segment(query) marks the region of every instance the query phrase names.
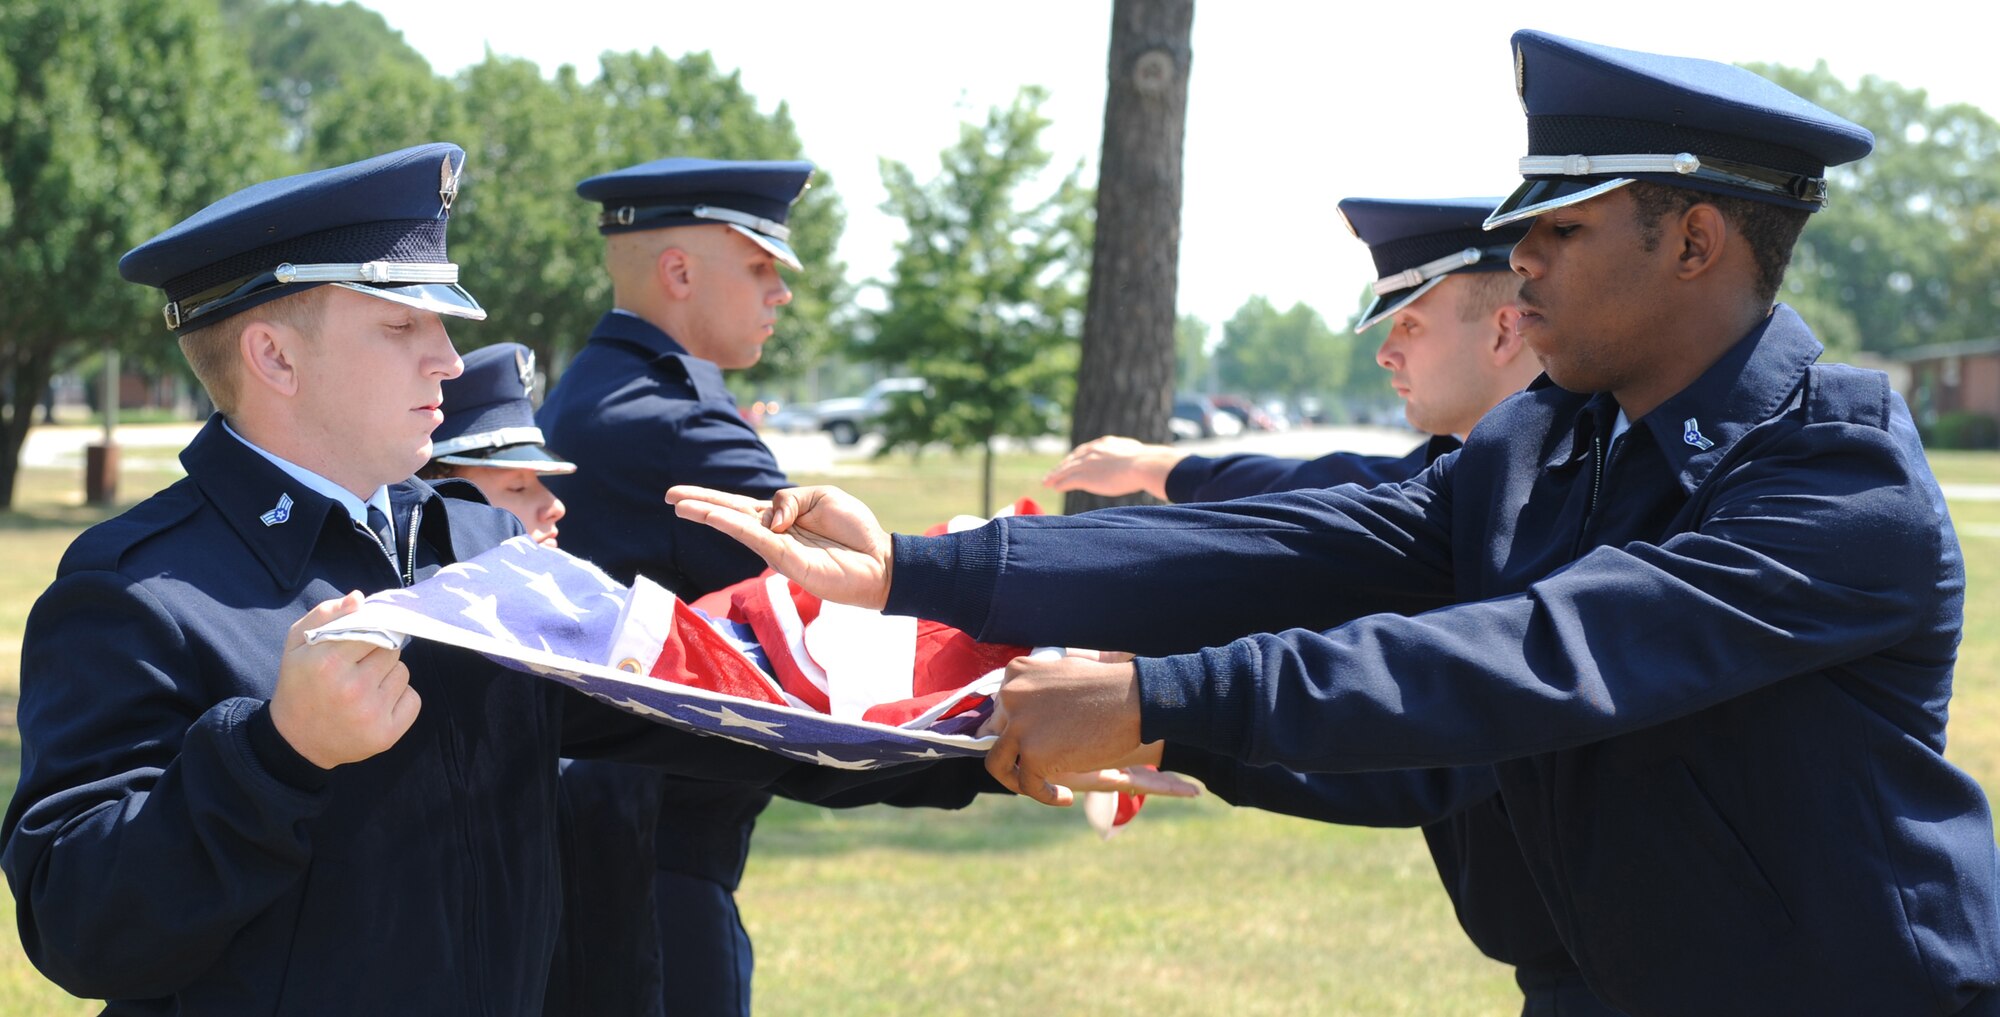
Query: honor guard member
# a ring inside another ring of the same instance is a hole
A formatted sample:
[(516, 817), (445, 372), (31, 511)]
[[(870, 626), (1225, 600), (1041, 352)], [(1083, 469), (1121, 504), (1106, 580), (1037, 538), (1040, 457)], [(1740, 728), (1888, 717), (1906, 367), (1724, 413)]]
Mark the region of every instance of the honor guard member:
[(441, 384), (443, 421), (432, 434), (432, 460), (418, 475), (424, 480), (462, 479), (475, 485), (489, 504), (515, 514), (535, 542), (557, 547), (558, 524), (566, 512), (565, 504), (550, 491), (541, 478), (574, 473), (576, 466), (546, 449), (533, 415), (532, 392), (536, 376), (534, 351), (518, 343), (501, 343), (471, 351), (463, 356), (463, 373)]
[(1369, 485), (1412, 477), (1439, 456), (1455, 448), (1486, 411), (1533, 380), (1540, 368), (1513, 328), (1515, 286), (1507, 259), (1513, 243), (1527, 232), (1524, 226), (1485, 233), (1480, 226), (1498, 199), (1410, 200), (1347, 198), (1337, 205), (1350, 230), (1368, 245), (1380, 277), (1371, 285), (1375, 297), (1354, 326), (1357, 336), (1386, 320), (1393, 323), (1375, 358), (1389, 373), (1410, 424), (1433, 437), (1404, 456), (1369, 456), (1343, 451), (1308, 461), (1243, 453), (1213, 459), (1113, 435), (1079, 445), (1044, 480), (1051, 488), (1117, 496), (1142, 491), (1175, 503), (1224, 500), (1275, 491), (1353, 483)]
[[(1043, 774), (1121, 760), (1150, 740), (1305, 772), (1493, 764), (1506, 814), (1560, 937), (1597, 996), (1630, 1014), (1988, 1015), (2000, 1012), (2000, 871), (1989, 804), (1978, 785), (1943, 756), (1965, 584), (1959, 547), (1909, 414), (1880, 373), (1814, 363), (1822, 349), (1795, 311), (1773, 301), (1799, 230), (1826, 198), (1825, 168), (1865, 156), (1869, 133), (1740, 68), (1521, 32), (1514, 36), (1515, 80), (1530, 122), (1524, 185), (1488, 221), (1533, 223), (1511, 258), (1522, 281), (1520, 329), (1547, 376), (1491, 412), (1462, 447), (1403, 484), (1302, 491), (1197, 507), (1151, 507), (1007, 520), (945, 538), (886, 537), (853, 500), (821, 488), (781, 496), (768, 514), (725, 496), (677, 491), (686, 512), (743, 535), (822, 596), (937, 619), (986, 639), (1136, 649), (1136, 662), (1018, 662), (1000, 696), (988, 766), (999, 781), (1046, 801), (1063, 798)], [(797, 524), (818, 536), (812, 549), (782, 537)]]
[[(1357, 335), (1387, 320), (1393, 323), (1376, 356), (1403, 401), (1409, 423), (1433, 436), (1402, 458), (1339, 452), (1308, 461), (1242, 453), (1213, 459), (1118, 437), (1099, 438), (1075, 449), (1046, 481), (1053, 487), (1120, 496), (1139, 488), (1177, 503), (1213, 501), (1349, 483), (1366, 486), (1410, 479), (1459, 444), (1488, 411), (1535, 379), (1541, 368), (1515, 328), (1517, 283), (1509, 262), (1512, 245), (1527, 233), (1526, 223), (1486, 232), (1482, 225), (1499, 198), (1408, 200), (1348, 198), (1337, 205), (1353, 233), (1368, 245), (1377, 271), (1373, 299), (1353, 328)], [(1559, 938), (1523, 861), (1489, 767), (1352, 774), (1301, 774), (1274, 766), (1252, 767), (1215, 753), (1175, 747), (1167, 760), (1145, 759), (1198, 778), (1215, 794), (1232, 803), (1334, 823), (1379, 826), (1420, 826), (1465, 932), (1486, 956), (1513, 966), (1524, 996), (1523, 1017), (1592, 1017), (1617, 1014), (1592, 996)]]
[[(570, 509), (564, 546), (625, 583), (642, 574), (687, 600), (760, 573), (762, 560), (728, 538), (676, 517), (661, 497), (670, 485), (692, 483), (762, 498), (789, 484), (771, 452), (740, 414), (721, 372), (753, 366), (791, 294), (778, 267), (800, 268), (785, 221), (814, 169), (808, 162), (743, 162), (671, 157), (592, 177), (577, 185), (578, 195), (599, 204), (614, 304), (562, 375), (538, 415), (549, 444), (581, 468), (549, 483)], [(645, 829), (656, 855), (634, 860), (600, 853), (572, 872), (567, 895), (576, 936), (565, 948), (572, 998), (551, 1001), (551, 1013), (749, 1014), (753, 955), (732, 896), (742, 875), (754, 822), (770, 798), (761, 788), (681, 780), (614, 764), (581, 763), (567, 767), (564, 779), (584, 842), (603, 840), (593, 830)]]
[(539, 1014), (556, 933), (555, 765), (559, 747), (747, 782), (798, 772), (773, 754), (659, 727), (455, 649), (419, 641), (398, 652), (351, 641), (304, 645), (302, 632), (356, 608), (361, 593), (406, 585), (521, 532), (514, 518), (482, 503), (468, 484), (447, 492), (410, 476), (430, 458), (442, 384), (461, 371), (441, 317), (482, 318), (446, 253), (446, 226), (463, 154), (456, 145), (430, 144), (339, 167), (259, 184), (219, 201), (128, 253), (119, 264), (126, 279), (165, 290), (167, 322), (219, 410), (180, 456), (188, 477), (76, 539), (25, 624), (18, 717), (24, 766), (0, 834), (24, 952), (45, 975), (72, 994), (107, 1000), (106, 1014)]

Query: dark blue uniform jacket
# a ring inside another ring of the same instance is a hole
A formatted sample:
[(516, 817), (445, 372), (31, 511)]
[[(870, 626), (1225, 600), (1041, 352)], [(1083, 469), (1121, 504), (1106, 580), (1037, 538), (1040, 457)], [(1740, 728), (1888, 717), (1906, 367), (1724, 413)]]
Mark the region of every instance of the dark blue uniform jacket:
[[(1327, 822), (1375, 826), (1420, 826), (1459, 919), (1472, 941), (1489, 957), (1523, 969), (1522, 985), (1530, 995), (1578, 977), (1522, 858), (1490, 767), (1476, 766), (1354, 774), (1301, 774), (1279, 766), (1251, 766), (1217, 753), (1168, 744), (1163, 768), (1196, 776), (1225, 801)], [(1449, 436), (1434, 436), (1403, 457), (1335, 453), (1308, 461), (1247, 454), (1215, 458), (1187, 456), (1170, 473), (1166, 489), (1174, 502), (1221, 501), (1274, 492), (1352, 484), (1367, 486), (1407, 480), (1462, 443)], [(1586, 1005), (1578, 985), (1570, 990), (1566, 1011)], [(1611, 1013), (1599, 1004), (1590, 1013)]]
[[(579, 838), (625, 837), (638, 829), (645, 858), (579, 844), (570, 868), (568, 936), (553, 988), (549, 1013), (748, 1014), (751, 949), (728, 894), (740, 884), (756, 819), (771, 799), (762, 787), (685, 779), (613, 765), (582, 763), (567, 768), (563, 785)], [(716, 364), (691, 355), (663, 331), (630, 313), (605, 314), (537, 415), (548, 446), (578, 464), (577, 473), (546, 480), (567, 505), (561, 545), (627, 583), (642, 574), (688, 600), (762, 572), (764, 562), (739, 544), (704, 526), (679, 519), (662, 498), (673, 484), (696, 484), (763, 498), (789, 485), (768, 448), (741, 416)], [(654, 887), (635, 898), (633, 885)]]
[(1170, 501), (1177, 503), (1220, 501), (1276, 492), (1354, 484), (1369, 487), (1406, 480), (1425, 469), (1435, 458), (1460, 446), (1456, 437), (1435, 435), (1402, 457), (1368, 456), (1341, 451), (1307, 461), (1262, 455), (1242, 454), (1212, 458), (1192, 455), (1184, 457), (1170, 471), (1164, 486)]
[[(566, 506), (561, 545), (626, 584), (641, 574), (688, 600), (760, 573), (766, 566), (753, 552), (707, 527), (678, 518), (664, 500), (665, 490), (677, 484), (695, 484), (761, 498), (790, 485), (757, 433), (742, 419), (716, 365), (691, 355), (666, 334), (635, 315), (607, 312), (536, 416), (549, 447), (579, 465), (575, 474), (546, 478)], [(734, 890), (739, 883), (755, 818), (768, 803), (769, 794), (759, 789), (663, 779), (657, 792), (670, 821), (660, 824), (656, 847), (661, 868), (697, 875)]]
[(1878, 373), (1814, 364), (1821, 348), (1795, 314), (1783, 306), (1700, 377), (1611, 442), (1616, 402), (1539, 383), (1489, 413), (1462, 448), (1402, 485), (1292, 492), (1228, 503), (1009, 520), (948, 538), (897, 538), (890, 610), (936, 618), (992, 640), (1120, 647), (1162, 656), (1138, 661), (1144, 736), (1307, 772), (1493, 764), (1513, 830), (1565, 944), (1600, 997), (1635, 1014), (1943, 1014), (1992, 1005), (2000, 974), (2000, 878), (1989, 805), (1977, 784), (1942, 758), (1965, 577), (1955, 535), (1906, 410)]
[[(16, 897), (21, 942), (38, 969), (73, 994), (110, 1000), (109, 1014), (538, 1014), (556, 931), (555, 765), (559, 750), (762, 784), (805, 772), (772, 754), (653, 725), (466, 652), (418, 641), (402, 652), (422, 707), (413, 727), (388, 752), (325, 772), (305, 761), (278, 735), (266, 712), (288, 628), (313, 605), (351, 590), (378, 591), (480, 552), (521, 530), (514, 516), (410, 480), (389, 489), (407, 547), (397, 563), (335, 503), (304, 488), (223, 430), (216, 417), (181, 455), (190, 476), (77, 539), (29, 617), (24, 638), (19, 723), (23, 745), (23, 777), (5, 818), (3, 865)], [(284, 493), (293, 500), (284, 522), (261, 523)]]

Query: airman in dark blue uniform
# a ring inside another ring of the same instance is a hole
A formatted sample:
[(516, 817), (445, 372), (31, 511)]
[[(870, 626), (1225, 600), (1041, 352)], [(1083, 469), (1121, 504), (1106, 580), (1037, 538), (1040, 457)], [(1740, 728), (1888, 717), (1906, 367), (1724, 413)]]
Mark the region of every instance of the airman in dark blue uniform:
[(1483, 413), (1531, 381), (1540, 370), (1515, 331), (1507, 254), (1525, 227), (1486, 232), (1480, 226), (1497, 199), (1411, 200), (1348, 198), (1337, 205), (1350, 229), (1370, 247), (1379, 276), (1372, 286), (1376, 296), (1353, 327), (1358, 335), (1387, 320), (1394, 324), (1376, 354), (1403, 401), (1412, 426), (1433, 436), (1404, 456), (1382, 456), (1339, 451), (1309, 461), (1243, 453), (1211, 458), (1117, 436), (1102, 437), (1076, 447), (1044, 480), (1050, 487), (1116, 496), (1141, 491), (1177, 503), (1223, 500), (1276, 491), (1357, 483), (1367, 486), (1406, 479), (1458, 445)]
[[(1003, 783), (1048, 802), (1064, 797), (1043, 775), (1119, 761), (1150, 740), (1305, 772), (1492, 766), (1515, 838), (1562, 941), (1597, 996), (1631, 1014), (1991, 1015), (2000, 1009), (2000, 864), (1986, 795), (1942, 755), (1965, 580), (1955, 535), (1907, 411), (1879, 373), (1814, 363), (1822, 349), (1798, 314), (1772, 302), (1805, 215), (1825, 201), (1825, 168), (1865, 156), (1870, 134), (1742, 69), (1522, 32), (1513, 37), (1516, 82), (1530, 119), (1526, 182), (1488, 221), (1534, 221), (1514, 252), (1525, 336), (1547, 375), (1487, 415), (1461, 448), (1403, 484), (1304, 491), (1203, 506), (1113, 509), (1070, 518), (1012, 519), (949, 537), (882, 539), (858, 503), (822, 489), (781, 495), (772, 507), (677, 491), (683, 512), (738, 534), (823, 596), (938, 619), (987, 639), (1120, 647), (1146, 654), (1133, 663), (1017, 661), (1002, 693), (988, 769)], [(809, 548), (781, 536), (796, 523), (845, 546)]]
[(576, 466), (549, 450), (535, 421), (532, 394), (537, 378), (535, 353), (523, 344), (507, 342), (472, 350), (463, 356), (463, 373), (441, 384), (443, 420), (433, 433), (431, 462), (417, 474), (423, 480), (461, 479), (472, 483), (488, 503), (516, 515), (533, 541), (556, 547), (566, 507), (546, 486), (543, 478), (574, 473)]
[[(799, 267), (784, 220), (813, 172), (805, 162), (733, 162), (680, 158), (648, 163), (584, 180), (577, 193), (605, 207), (598, 222), (606, 238), (615, 302), (558, 381), (537, 418), (551, 447), (579, 465), (578, 473), (549, 482), (570, 509), (563, 546), (626, 583), (641, 574), (688, 600), (759, 573), (762, 561), (729, 539), (676, 518), (661, 496), (671, 485), (692, 482), (761, 498), (789, 484), (771, 452), (740, 414), (721, 372), (754, 364), (789, 293), (777, 266)], [(753, 954), (734, 902), (755, 820), (771, 796), (760, 787), (683, 780), (616, 764), (581, 762), (566, 767), (564, 782), (578, 808), (579, 837), (593, 838), (593, 830), (641, 830), (654, 849), (647, 857), (627, 857), (621, 849), (594, 853), (571, 877), (575, 937), (564, 952), (571, 966), (592, 973), (567, 977), (576, 994), (551, 1006), (559, 1013), (749, 1014)], [(635, 926), (657, 922), (657, 933), (641, 936)], [(651, 901), (632, 889), (651, 885)]]
[[(1438, 432), (1404, 457), (1337, 452), (1309, 461), (1243, 453), (1213, 459), (1118, 439), (1099, 439), (1081, 446), (1050, 474), (1050, 486), (1116, 495), (1135, 482), (1177, 502), (1212, 501), (1351, 483), (1366, 486), (1409, 479), (1455, 448), (1486, 412), (1537, 376), (1540, 368), (1517, 334), (1509, 251), (1528, 232), (1524, 223), (1485, 232), (1482, 223), (1500, 199), (1390, 200), (1349, 198), (1338, 205), (1351, 228), (1370, 248), (1376, 266), (1375, 299), (1354, 325), (1357, 335), (1388, 319), (1395, 322), (1377, 357), (1391, 373), (1413, 427)], [(1162, 762), (1171, 770), (1195, 776), (1226, 801), (1328, 822), (1377, 826), (1420, 825), (1462, 926), (1484, 954), (1516, 968), (1526, 1017), (1588, 1017), (1617, 1014), (1592, 996), (1562, 944), (1522, 859), (1490, 769), (1396, 771), (1368, 774), (1301, 774), (1275, 766), (1250, 766), (1217, 754), (1172, 745)]]
[(166, 317), (220, 411), (181, 455), (188, 477), (77, 539), (25, 625), (18, 720), (24, 761), (19, 788), (6, 813), (1, 861), (16, 897), (21, 943), (38, 969), (72, 994), (107, 999), (107, 1014), (538, 1014), (556, 935), (555, 763), (559, 749), (757, 783), (804, 772), (765, 752), (660, 728), (462, 651), (418, 641), (400, 652), (349, 643), (304, 646), (304, 630), (356, 607), (359, 593), (409, 584), (520, 532), (516, 519), (483, 503), (470, 486), (409, 479), (429, 456), (442, 384), (461, 369), (439, 316), (484, 317), (445, 255), (445, 227), (463, 153), (438, 143), (252, 187), (218, 202), (124, 256), (124, 277), (166, 290)]

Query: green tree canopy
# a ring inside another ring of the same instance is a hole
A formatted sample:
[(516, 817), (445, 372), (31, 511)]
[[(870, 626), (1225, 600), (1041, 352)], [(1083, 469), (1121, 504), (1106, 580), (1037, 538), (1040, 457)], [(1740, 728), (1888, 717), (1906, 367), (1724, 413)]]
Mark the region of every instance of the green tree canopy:
[(873, 317), (874, 334), (860, 349), (864, 358), (928, 378), (927, 394), (894, 402), (884, 420), (887, 450), (942, 442), (957, 450), (979, 447), (984, 454), (981, 514), (991, 514), (993, 439), (1002, 436), (1033, 436), (1051, 432), (1049, 406), (1064, 402), (1076, 368), (1093, 196), (1073, 171), (1044, 199), (1026, 202), (1020, 194), (1051, 162), (1038, 139), (1049, 121), (1039, 112), (1046, 92), (1028, 87), (1007, 108), (992, 108), (983, 124), (965, 124), (956, 144), (942, 153), (940, 176), (922, 184), (905, 164), (885, 160), (882, 174), (889, 197), (882, 207), (908, 226), (886, 289), (887, 307)]
[(292, 130), (287, 140), (294, 148), (306, 145), (313, 132), (313, 112), (329, 96), (393, 68), (404, 68), (429, 76), (431, 69), (419, 53), (377, 12), (350, 1), (338, 4), (301, 0), (222, 0), (221, 10), (225, 24), (250, 65), (263, 98), (274, 105)]
[[(588, 176), (640, 162), (677, 155), (727, 159), (807, 159), (785, 104), (763, 113), (733, 71), (724, 73), (706, 52), (674, 58), (656, 50), (603, 54), (597, 77), (588, 83), (568, 64), (545, 76), (533, 61), (493, 54), (449, 79), (438, 77), (420, 60), (383, 59), (339, 78), (339, 86), (313, 89), (301, 115), (311, 126), (310, 162), (330, 166), (427, 140), (453, 140), (468, 151), (451, 244), (466, 286), (489, 312), (488, 321), (453, 329), (461, 348), (514, 340), (536, 348), (545, 364), (558, 369), (582, 344), (595, 320), (611, 305), (594, 206), (576, 197), (575, 184)], [(828, 348), (840, 326), (835, 311), (849, 301), (842, 264), (833, 258), (844, 216), (838, 196), (823, 173), (788, 217), (805, 271), (787, 276), (795, 296), (749, 382), (802, 372)], [(314, 34), (325, 30), (326, 21), (285, 19), (273, 31)], [(257, 53), (314, 52), (315, 43), (263, 45)]]
[(1279, 395), (1292, 400), (1304, 395), (1334, 392), (1342, 388), (1347, 377), (1352, 336), (1332, 330), (1318, 312), (1301, 302), (1280, 313), (1265, 297), (1253, 296), (1223, 326), (1223, 340), (1214, 352), (1217, 373), (1223, 388), (1258, 396)]
[(1886, 352), (1921, 344), (1989, 337), (2000, 314), (2000, 281), (1979, 269), (2000, 257), (2000, 231), (1991, 210), (2000, 204), (2000, 121), (1968, 104), (1932, 105), (1926, 92), (1868, 76), (1852, 87), (1842, 83), (1822, 62), (1810, 70), (1754, 65), (1750, 68), (1796, 93), (1873, 131), (1877, 146), (1870, 157), (1829, 171), (1831, 199), (1827, 208), (1812, 217), (1799, 244), (1780, 299), (1799, 306), (1830, 348)]
[(0, 6), (0, 263), (0, 290), (13, 296), (8, 314), (0, 317), (0, 370), (6, 374), (8, 406), (0, 436), (0, 505), (11, 505), (21, 443), (58, 360), (68, 351), (114, 342), (157, 357), (174, 347), (160, 316), (161, 295), (121, 280), (115, 264), (127, 250), (201, 207), (253, 181), (283, 173), (290, 162), (274, 143), (280, 124), (257, 99), (256, 86), (229, 48), (214, 0), (12, 0)]

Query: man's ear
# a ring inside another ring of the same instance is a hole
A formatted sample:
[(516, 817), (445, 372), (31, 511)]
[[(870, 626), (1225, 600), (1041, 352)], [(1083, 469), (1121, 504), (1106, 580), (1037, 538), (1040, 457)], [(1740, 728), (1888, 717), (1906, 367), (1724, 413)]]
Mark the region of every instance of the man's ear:
[(250, 382), (264, 387), (282, 396), (290, 397), (298, 394), (300, 382), (297, 363), (297, 344), (302, 338), (295, 330), (260, 319), (253, 319), (242, 328), (238, 338), (239, 357), (243, 364)]
[(692, 279), (693, 259), (683, 248), (671, 246), (660, 252), (655, 262), (655, 271), (663, 292), (677, 300), (686, 299), (691, 295), (693, 288)]
[(1739, 242), (1726, 218), (1715, 205), (1707, 202), (1697, 202), (1682, 213), (1678, 221), (1679, 239), (1676, 277), (1683, 280), (1692, 280), (1714, 269), (1731, 246)]
[(1496, 364), (1506, 364), (1525, 347), (1518, 328), (1521, 313), (1517, 305), (1511, 302), (1502, 303), (1494, 312), (1491, 320), (1490, 352)]

